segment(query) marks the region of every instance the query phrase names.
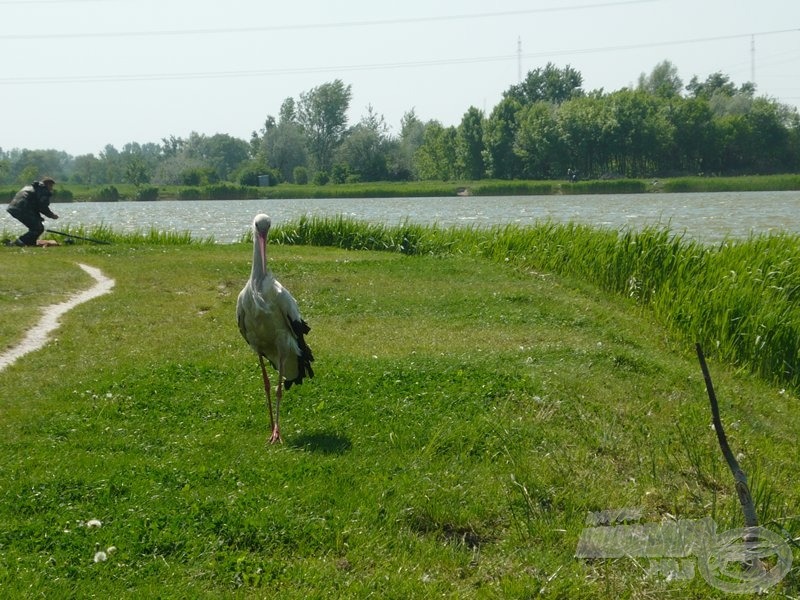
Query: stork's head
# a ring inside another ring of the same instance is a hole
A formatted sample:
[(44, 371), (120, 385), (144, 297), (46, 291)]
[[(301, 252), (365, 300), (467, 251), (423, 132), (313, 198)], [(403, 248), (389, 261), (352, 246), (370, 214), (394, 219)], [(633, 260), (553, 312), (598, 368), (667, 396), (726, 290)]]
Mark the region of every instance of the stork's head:
[(253, 225), (254, 229), (256, 235), (262, 236), (266, 236), (271, 226), (271, 220), (269, 216), (265, 214), (261, 213), (256, 215), (253, 221)]

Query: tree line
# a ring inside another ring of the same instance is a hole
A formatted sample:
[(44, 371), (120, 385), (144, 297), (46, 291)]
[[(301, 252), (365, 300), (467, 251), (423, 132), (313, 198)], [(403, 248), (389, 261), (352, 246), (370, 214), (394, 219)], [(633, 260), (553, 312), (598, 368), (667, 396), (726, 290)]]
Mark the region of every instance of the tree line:
[(63, 182), (92, 185), (120, 183), (201, 186), (225, 181), (257, 186), (260, 176), (268, 175), (271, 183), (321, 184), (377, 181), (600, 178), (641, 178), (686, 175), (730, 175), (792, 173), (800, 171), (800, 118), (797, 109), (757, 94), (753, 83), (736, 84), (720, 71), (701, 80), (695, 76), (685, 86), (671, 62), (662, 61), (648, 74), (641, 74), (636, 85), (611, 92), (583, 90), (583, 75), (569, 66), (560, 68), (551, 63), (528, 72), (524, 80), (509, 87), (489, 114), (470, 106), (457, 126), (446, 126), (435, 120), (422, 121), (412, 108), (402, 117), (398, 133), (392, 133), (384, 118), (369, 105), (357, 124), (348, 124), (352, 87), (337, 79), (282, 101), (277, 117), (270, 115), (248, 141), (223, 134), (208, 136), (194, 132), (186, 138), (170, 136), (157, 143), (128, 143), (120, 150), (109, 144), (97, 155), (72, 156), (59, 150), (0, 149), (0, 184), (22, 184), (48, 173)]

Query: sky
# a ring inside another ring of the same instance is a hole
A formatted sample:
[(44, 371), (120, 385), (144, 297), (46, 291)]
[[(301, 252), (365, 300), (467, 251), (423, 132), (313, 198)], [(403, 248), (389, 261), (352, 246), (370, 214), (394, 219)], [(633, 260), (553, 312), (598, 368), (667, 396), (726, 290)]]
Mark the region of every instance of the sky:
[(57, 149), (73, 155), (98, 154), (109, 144), (120, 150), (128, 143), (161, 143), (162, 138), (223, 133), (248, 141), (270, 115), (277, 117), (283, 101), (338, 79), (351, 86), (350, 124), (354, 124), (372, 108), (397, 135), (402, 117), (411, 110), (423, 121), (436, 120), (446, 126), (458, 124), (472, 105), (488, 115), (506, 91), (530, 71), (552, 63), (562, 69), (568, 65), (583, 75), (583, 89), (612, 91), (636, 85), (638, 78), (666, 59), (674, 65), (684, 83), (722, 71), (737, 85), (755, 80), (757, 93), (796, 107), (800, 104), (800, 2), (793, 0), (415, 0), (388, 3), (375, 0), (325, 0), (268, 2), (261, 0), (0, 0), (0, 148)]

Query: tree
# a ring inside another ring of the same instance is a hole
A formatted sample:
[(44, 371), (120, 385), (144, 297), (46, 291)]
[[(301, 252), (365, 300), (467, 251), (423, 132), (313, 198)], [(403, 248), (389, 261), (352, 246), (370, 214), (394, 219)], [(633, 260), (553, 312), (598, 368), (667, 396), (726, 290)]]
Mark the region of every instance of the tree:
[(614, 167), (611, 159), (614, 149), (614, 138), (617, 125), (608, 101), (603, 95), (597, 94), (571, 100), (562, 104), (558, 112), (558, 127), (568, 155), (571, 168), (578, 170), (583, 177), (597, 177)]
[(715, 127), (713, 121), (713, 114), (706, 99), (690, 98), (670, 100), (666, 113), (666, 118), (670, 121), (673, 132), (673, 136), (669, 172), (673, 172), (696, 175), (721, 168), (718, 164), (714, 164)]
[[(204, 174), (203, 178), (226, 181), (230, 179), (243, 162), (247, 161), (250, 157), (250, 143), (226, 134), (216, 134), (211, 137), (192, 131), (182, 150), (182, 157), (190, 162), (199, 163), (200, 169)], [(212, 171), (216, 174), (209, 178), (207, 175), (208, 171)]]
[(389, 146), (388, 129), (383, 116), (376, 113), (370, 104), (366, 113), (359, 122), (348, 134), (342, 143), (336, 155), (340, 163), (349, 167), (347, 172), (350, 176), (356, 175), (360, 181), (379, 181), (388, 179), (388, 150)]
[(680, 96), (683, 86), (683, 82), (678, 75), (677, 67), (668, 60), (664, 60), (656, 65), (648, 77), (643, 72), (639, 77), (637, 89), (662, 98), (674, 98)]
[(333, 164), (334, 152), (342, 141), (347, 129), (347, 113), (352, 94), (350, 85), (345, 86), (341, 80), (337, 79), (334, 82), (323, 84), (307, 92), (301, 94), (297, 112), (297, 121), (302, 127), (307, 139), (310, 154), (314, 160), (315, 166), (318, 171), (329, 172)]
[(456, 143), (457, 178), (461, 178), (469, 180), (478, 180), (483, 178), (485, 174), (484, 154), (485, 148), (483, 138), (483, 113), (475, 107), (470, 107), (463, 117), (457, 130)]
[(394, 175), (394, 179), (409, 180), (418, 176), (414, 158), (415, 154), (424, 141), (425, 125), (416, 115), (413, 108), (402, 116), (401, 120), (400, 135), (395, 150), (393, 164), (390, 168)]
[(628, 177), (648, 177), (657, 174), (666, 162), (666, 158), (672, 142), (672, 128), (661, 109), (661, 100), (647, 92), (623, 89), (607, 96), (607, 102), (609, 106), (614, 127), (611, 147), (613, 162), (613, 169), (618, 173)]
[(493, 109), (484, 126), (484, 142), (486, 151), (485, 160), (485, 167), (488, 176), (500, 179), (512, 179), (520, 176), (521, 169), (520, 161), (514, 151), (514, 143), (518, 127), (518, 120), (517, 116), (522, 107), (520, 101), (508, 94)]
[(515, 153), (520, 159), (523, 177), (535, 179), (553, 179), (562, 177), (570, 167), (558, 126), (556, 107), (550, 103), (538, 102), (521, 109), (519, 116), (519, 129), (517, 133), (514, 149)]
[(415, 154), (415, 159), (420, 179), (448, 181), (455, 178), (454, 164), (456, 155), (455, 146), (456, 131), (455, 127), (444, 128), (440, 123), (434, 121), (428, 123), (425, 129), (423, 142)]
[(582, 75), (576, 70), (567, 65), (563, 70), (548, 62), (544, 69), (538, 68), (528, 73), (524, 81), (511, 87), (504, 93), (504, 97), (510, 97), (516, 99), (522, 106), (541, 101), (545, 101), (559, 104), (570, 99), (583, 95), (582, 84)]
[(118, 150), (112, 144), (107, 144), (99, 154), (99, 159), (103, 167), (102, 181), (98, 183), (106, 183), (119, 182), (123, 181), (125, 173), (122, 159)]
[(150, 176), (148, 172), (147, 166), (141, 158), (135, 158), (127, 162), (126, 169), (126, 173), (125, 177), (128, 182), (133, 184), (138, 187), (143, 184), (150, 182)]
[(290, 96), (282, 102), (277, 123), (273, 117), (268, 117), (263, 129), (257, 156), (269, 167), (278, 171), (283, 181), (294, 181), (294, 173), (297, 167), (306, 166), (308, 161), (306, 138), (302, 128), (296, 119), (296, 104)]
[(728, 76), (720, 72), (716, 72), (708, 76), (704, 82), (700, 82), (697, 76), (693, 76), (686, 88), (694, 98), (704, 98), (709, 100), (716, 94), (721, 94), (731, 97), (738, 93), (752, 97), (755, 92), (755, 86), (751, 83), (742, 84), (738, 89)]

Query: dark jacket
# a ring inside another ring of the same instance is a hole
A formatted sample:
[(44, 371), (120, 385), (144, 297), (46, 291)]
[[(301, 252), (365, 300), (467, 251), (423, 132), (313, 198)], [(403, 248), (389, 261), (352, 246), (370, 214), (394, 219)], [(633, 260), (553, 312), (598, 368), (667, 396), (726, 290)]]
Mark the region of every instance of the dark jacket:
[(52, 194), (47, 188), (47, 186), (35, 180), (32, 185), (26, 186), (20, 190), (9, 204), (7, 209), (9, 213), (20, 212), (26, 212), (30, 214), (44, 215), (49, 218), (56, 218), (49, 207)]

